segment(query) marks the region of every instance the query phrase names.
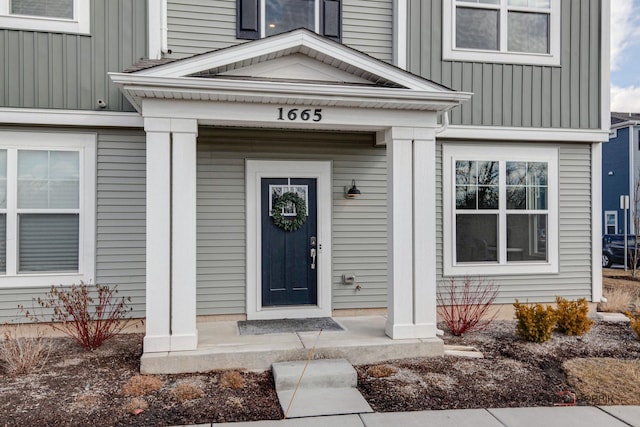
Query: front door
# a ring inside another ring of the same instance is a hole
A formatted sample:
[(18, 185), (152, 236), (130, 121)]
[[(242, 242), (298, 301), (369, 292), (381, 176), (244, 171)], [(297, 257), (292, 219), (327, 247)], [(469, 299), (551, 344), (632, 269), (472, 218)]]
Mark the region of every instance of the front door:
[[(318, 300), (317, 289), (318, 254), (317, 215), (317, 178), (261, 178), (261, 206), (262, 306), (316, 305)], [(278, 203), (279, 198), (288, 193), (295, 194), (294, 200), (281, 207), (279, 214), (274, 218), (272, 210)], [(296, 201), (303, 204), (306, 211), (304, 215), (297, 211), (295, 205)], [(284, 223), (291, 221), (298, 221), (294, 227)]]

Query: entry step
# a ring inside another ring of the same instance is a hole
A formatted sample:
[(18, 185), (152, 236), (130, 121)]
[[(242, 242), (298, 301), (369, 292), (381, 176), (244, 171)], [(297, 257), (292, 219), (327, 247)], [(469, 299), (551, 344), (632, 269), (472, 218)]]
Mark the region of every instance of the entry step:
[[(299, 389), (336, 388), (353, 388), (357, 387), (357, 373), (351, 364), (346, 359), (321, 359), (310, 361), (308, 366), (300, 383)], [(273, 363), (272, 368), (276, 391), (281, 391), (292, 390), (297, 386), (307, 361), (293, 361), (289, 362)]]
[(373, 410), (356, 388), (349, 387), (347, 388), (331, 388), (299, 389), (295, 394), (293, 403), (289, 408), (289, 404), (294, 393), (294, 390), (290, 390), (278, 391), (277, 394), (282, 408), (288, 418), (294, 418), (365, 413), (371, 413)]
[(374, 412), (357, 389), (357, 372), (346, 359), (320, 359), (309, 361), (298, 361), (274, 363), (272, 369), (277, 395), (286, 418), (294, 418), (365, 413)]

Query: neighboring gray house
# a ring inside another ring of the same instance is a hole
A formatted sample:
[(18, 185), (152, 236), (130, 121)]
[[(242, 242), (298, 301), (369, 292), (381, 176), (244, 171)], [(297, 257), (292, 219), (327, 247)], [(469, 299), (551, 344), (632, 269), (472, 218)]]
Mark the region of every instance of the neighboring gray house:
[[(132, 297), (136, 316), (146, 317), (145, 353), (197, 349), (196, 315), (234, 315), (251, 319), (329, 316), (337, 310), (388, 309), (387, 335), (395, 339), (436, 337), (436, 286), (443, 279), (468, 275), (485, 277), (500, 286), (499, 303), (552, 301), (556, 295), (600, 301), (601, 145), (609, 136), (609, 2), (601, 0), (474, 1), (466, 0), (319, 0), (285, 3), (275, 0), (90, 0), (0, 0), (0, 181), (7, 198), (0, 208), (4, 237), (4, 276), (0, 278), (0, 315), (6, 319), (52, 284), (92, 282), (118, 285), (122, 294)], [(288, 192), (292, 203), (282, 205), (279, 197)], [(347, 193), (354, 184), (360, 191), (359, 198)]]

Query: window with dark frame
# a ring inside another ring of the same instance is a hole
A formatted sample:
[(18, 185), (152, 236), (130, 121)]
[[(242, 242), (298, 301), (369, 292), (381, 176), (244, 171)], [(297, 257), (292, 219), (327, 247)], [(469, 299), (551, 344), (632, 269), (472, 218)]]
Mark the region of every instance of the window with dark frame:
[[(305, 28), (337, 41), (341, 41), (341, 0), (237, 0), (237, 38), (254, 40), (261, 38), (263, 34), (267, 36), (278, 34), (300, 28)], [(316, 20), (316, 12), (319, 16)], [(262, 16), (264, 10), (264, 21)]]

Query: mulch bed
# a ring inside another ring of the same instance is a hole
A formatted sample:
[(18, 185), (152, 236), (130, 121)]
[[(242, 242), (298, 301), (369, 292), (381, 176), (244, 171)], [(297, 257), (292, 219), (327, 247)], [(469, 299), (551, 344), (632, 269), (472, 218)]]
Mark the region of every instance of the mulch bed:
[[(0, 362), (0, 426), (115, 426), (120, 425), (143, 426), (158, 426), (272, 419), (281, 419), (283, 415), (278, 402), (270, 372), (240, 372), (242, 385), (235, 387), (226, 385), (221, 371), (190, 374), (156, 376), (161, 380), (160, 388), (138, 396), (124, 395), (123, 388), (128, 381), (139, 373), (139, 360), (142, 350), (142, 334), (129, 334), (116, 337), (94, 352), (86, 352), (68, 338), (57, 338), (50, 358), (41, 372), (24, 375), (9, 375)], [(640, 343), (628, 324), (597, 322), (589, 333), (582, 337), (572, 337), (556, 334), (544, 344), (526, 343), (515, 336), (515, 321), (493, 322), (488, 330), (457, 337), (445, 335), (445, 343), (473, 346), (485, 354), (484, 360), (453, 357), (398, 360), (386, 363), (392, 369), (378, 369), (377, 372), (389, 371), (391, 375), (381, 378), (371, 374), (372, 365), (357, 366), (359, 389), (375, 411), (403, 411), (472, 408), (563, 405), (568, 402), (567, 390), (573, 390), (562, 367), (563, 362), (574, 358), (605, 357), (640, 360)], [(175, 395), (176, 386), (185, 383), (203, 391), (203, 396), (181, 402)], [(584, 396), (577, 396), (577, 404), (617, 404), (615, 397), (605, 391), (600, 395), (601, 401), (585, 400)], [(142, 411), (133, 410), (132, 403), (145, 405)]]

